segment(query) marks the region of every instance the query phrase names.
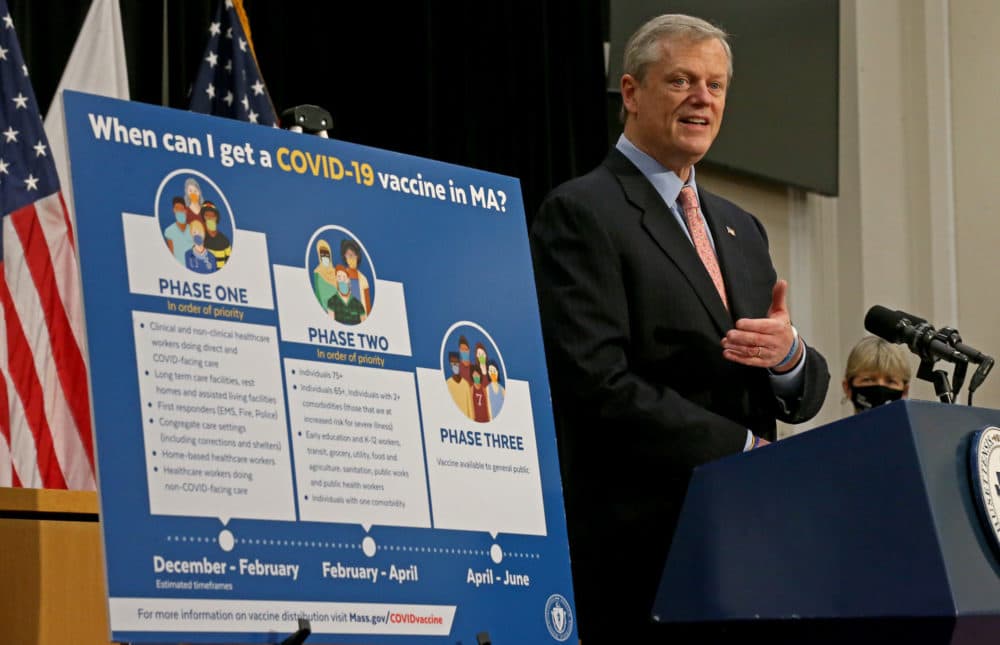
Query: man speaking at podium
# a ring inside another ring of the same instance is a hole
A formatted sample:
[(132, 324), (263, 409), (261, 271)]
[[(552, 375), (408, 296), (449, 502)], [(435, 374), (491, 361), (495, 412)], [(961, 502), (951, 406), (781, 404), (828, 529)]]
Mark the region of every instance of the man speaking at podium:
[[(562, 462), (580, 634), (585, 645), (652, 642), (660, 633), (649, 617), (676, 519), (692, 468), (715, 458), (758, 447), (774, 439), (777, 419), (796, 424), (817, 414), (830, 381), (826, 361), (794, 331), (786, 304), (787, 282), (777, 280), (762, 223), (737, 206), (697, 186), (694, 165), (705, 155), (720, 129), (733, 60), (724, 32), (701, 19), (667, 14), (643, 24), (626, 45), (622, 80), (624, 132), (600, 167), (555, 189), (545, 200), (533, 224), (531, 239)], [(754, 490), (724, 491), (754, 505)]]

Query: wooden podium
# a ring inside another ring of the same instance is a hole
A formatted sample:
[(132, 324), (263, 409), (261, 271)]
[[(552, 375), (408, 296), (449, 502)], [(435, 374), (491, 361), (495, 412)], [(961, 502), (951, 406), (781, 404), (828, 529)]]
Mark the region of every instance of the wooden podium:
[(21, 645), (107, 645), (109, 635), (97, 497), (95, 492), (0, 488), (0, 638), (0, 642)]

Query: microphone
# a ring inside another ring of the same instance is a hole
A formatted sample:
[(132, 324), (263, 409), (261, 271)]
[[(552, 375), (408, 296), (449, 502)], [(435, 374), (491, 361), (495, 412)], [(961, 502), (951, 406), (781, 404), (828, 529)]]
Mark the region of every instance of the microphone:
[(943, 338), (947, 344), (966, 356), (971, 363), (979, 364), (991, 358), (978, 350), (962, 342), (962, 339), (957, 330), (950, 328), (942, 328), (937, 334), (939, 338)]
[[(875, 305), (869, 309), (865, 317), (864, 326), (866, 330), (890, 342), (907, 345), (912, 352), (924, 359), (944, 360), (959, 365), (966, 365), (971, 361), (977, 363), (982, 361), (985, 355), (961, 343), (959, 337), (956, 348), (939, 339), (937, 330), (924, 319), (898, 310), (894, 311), (879, 305)], [(971, 350), (964, 353), (963, 349)]]

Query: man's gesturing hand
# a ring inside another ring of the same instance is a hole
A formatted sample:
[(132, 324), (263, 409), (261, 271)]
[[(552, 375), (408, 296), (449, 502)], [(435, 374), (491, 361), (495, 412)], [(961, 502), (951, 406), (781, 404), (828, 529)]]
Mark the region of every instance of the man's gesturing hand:
[(785, 361), (796, 339), (791, 323), (787, 303), (788, 282), (782, 279), (777, 281), (772, 292), (772, 301), (765, 318), (751, 319), (739, 319), (722, 340), (723, 356), (728, 360), (749, 366), (771, 368), (781, 365), (775, 372), (787, 371), (798, 363), (801, 354), (804, 350), (802, 342), (797, 344), (795, 355)]

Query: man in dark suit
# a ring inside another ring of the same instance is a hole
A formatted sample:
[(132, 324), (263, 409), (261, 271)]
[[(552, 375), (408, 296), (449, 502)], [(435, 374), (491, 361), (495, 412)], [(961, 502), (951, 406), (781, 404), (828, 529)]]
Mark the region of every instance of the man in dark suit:
[[(580, 632), (585, 645), (649, 642), (661, 635), (649, 617), (674, 526), (692, 468), (710, 460), (764, 445), (775, 438), (776, 418), (793, 424), (813, 417), (822, 405), (829, 379), (826, 361), (795, 332), (786, 303), (787, 283), (776, 278), (763, 225), (751, 214), (696, 185), (694, 165), (705, 155), (720, 129), (733, 64), (725, 33), (700, 19), (672, 14), (655, 18), (639, 29), (626, 46), (622, 88), (624, 133), (600, 167), (557, 188), (547, 198), (532, 225), (531, 238), (560, 447)], [(754, 504), (754, 490), (726, 491)]]

